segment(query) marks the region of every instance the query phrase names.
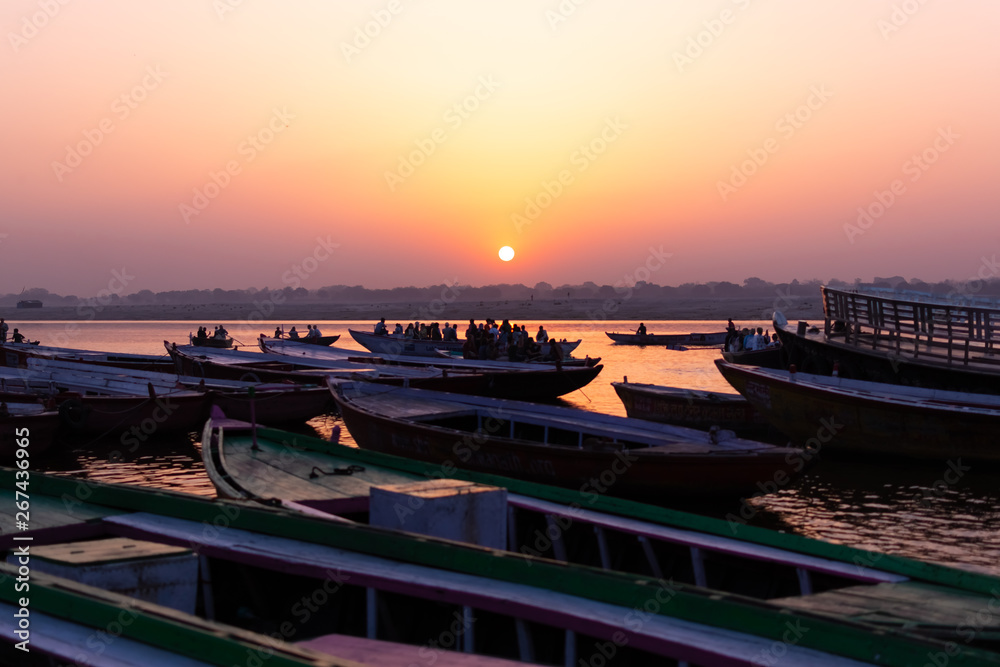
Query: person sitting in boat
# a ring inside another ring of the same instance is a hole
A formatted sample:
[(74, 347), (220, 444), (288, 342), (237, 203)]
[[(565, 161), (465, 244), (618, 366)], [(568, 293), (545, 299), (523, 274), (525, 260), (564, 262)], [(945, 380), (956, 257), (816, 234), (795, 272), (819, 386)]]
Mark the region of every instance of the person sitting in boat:
[(387, 335), (388, 331), (385, 322), (384, 316), (374, 327), (374, 335)]
[(645, 336), (647, 335), (647, 331), (645, 325), (641, 322), (639, 326), (636, 331), (636, 334), (640, 336)]
[(447, 341), (457, 341), (457, 333), (455, 328), (451, 326), (449, 322), (446, 322), (443, 330), (442, 331), (442, 340)]
[(410, 339), (414, 338), (414, 328), (413, 323), (409, 323), (404, 333), (404, 338)]
[(23, 334), (20, 334), (18, 328), (14, 328), (13, 333), (11, 337), (13, 343), (22, 343), (26, 340)]
[(781, 343), (779, 338), (776, 333), (772, 335), (771, 341), (766, 346), (770, 348), (780, 347)]
[(526, 361), (524, 342), (524, 338), (518, 338), (518, 342), (509, 344), (507, 349), (508, 353), (508, 360), (512, 362), (522, 362)]
[(549, 343), (549, 351), (545, 358), (546, 361), (561, 362), (563, 359), (564, 355), (562, 347), (557, 339), (552, 339)]
[(207, 332), (206, 327), (200, 326), (195, 336), (198, 339), (203, 341), (207, 339)]
[(321, 332), (318, 327), (318, 325), (313, 325), (312, 330), (311, 337), (314, 338), (319, 338), (322, 336)]
[(403, 329), (401, 324), (400, 323), (396, 323), (394, 328), (393, 335), (402, 335), (403, 333)]
[(468, 336), (463, 346), (463, 359), (476, 359), (478, 355), (476, 342), (474, 336)]
[(430, 334), (431, 340), (439, 341), (443, 340), (443, 336), (438, 321), (431, 324), (430, 330)]
[(7, 342), (9, 326), (5, 321), (4, 318), (0, 318), (0, 342)]
[(547, 331), (540, 325), (537, 333), (535, 338), (536, 342), (543, 343), (548, 342), (549, 338)]
[(280, 327), (276, 327), (273, 337), (276, 339), (278, 339), (282, 337), (282, 331)]
[(527, 360), (533, 360), (541, 357), (541, 349), (538, 344), (526, 335), (521, 338), (524, 342), (524, 353)]
[(469, 326), (466, 332), (466, 339), (477, 334), (478, 330), (474, 319), (469, 319)]
[(295, 326), (292, 326), (288, 334), (288, 338), (292, 340), (298, 340), (300, 337), (299, 332), (297, 331)]
[(219, 327), (215, 330), (214, 337), (217, 339), (225, 339), (228, 333), (226, 329), (225, 329), (223, 325), (219, 325)]

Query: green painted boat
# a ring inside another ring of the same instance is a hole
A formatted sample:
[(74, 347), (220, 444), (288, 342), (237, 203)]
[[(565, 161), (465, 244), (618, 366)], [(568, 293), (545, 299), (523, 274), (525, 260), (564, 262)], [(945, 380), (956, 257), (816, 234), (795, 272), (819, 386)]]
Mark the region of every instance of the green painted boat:
[[(315, 438), (233, 422), (209, 422), (203, 440), (206, 469), (221, 495), (281, 506), (336, 520), (368, 521), (371, 487), (396, 487), (446, 478), (507, 489), (507, 550), (526, 558), (540, 555), (550, 559), (710, 589), (721, 594), (739, 595), (792, 618), (813, 612), (869, 625), (876, 634), (889, 630), (917, 634), (956, 645), (976, 645), (994, 650), (1000, 646), (1000, 619), (976, 614), (1000, 603), (1000, 578), (747, 526), (734, 516), (728, 522), (596, 494), (586, 499), (575, 491), (437, 465), (340, 445)], [(970, 633), (969, 618), (977, 619), (975, 633)]]
[[(250, 664), (255, 657), (265, 664), (352, 664), (336, 655), (309, 653), (305, 646), (334, 646), (339, 635), (405, 644), (454, 657), (466, 652), (544, 664), (594, 664), (593, 656), (619, 656), (619, 664), (660, 665), (667, 659), (705, 666), (774, 664), (843, 665), (922, 665), (940, 655), (951, 665), (1000, 665), (994, 623), (965, 627), (968, 609), (992, 610), (999, 591), (997, 578), (791, 538), (744, 527), (748, 543), (790, 542), (807, 551), (838, 552), (861, 568), (875, 567), (923, 581), (896, 587), (899, 607), (934, 598), (939, 610), (938, 627), (957, 627), (966, 633), (951, 641), (931, 636), (926, 627), (877, 625), (870, 620), (695, 586), (672, 579), (570, 564), (350, 522), (334, 522), (281, 509), (126, 486), (116, 486), (0, 468), (0, 542), (14, 557), (0, 591), (0, 628), (9, 658), (19, 640), (18, 609), (28, 607), (31, 650), (81, 664)], [(39, 551), (99, 553), (102, 564), (109, 561), (105, 539), (155, 551), (177, 546), (197, 563), (196, 574), (173, 583), (188, 589), (191, 612), (41, 575), (45, 560), (57, 560)], [(727, 524), (607, 498), (598, 507), (663, 523), (696, 522), (703, 531), (724, 534)], [(30, 549), (30, 595), (16, 590), (18, 550)], [(552, 502), (574, 502), (572, 491), (538, 490)], [(17, 508), (18, 491), (30, 497), (30, 518)], [(125, 649), (156, 650), (140, 660)], [(529, 488), (507, 479), (515, 493)]]

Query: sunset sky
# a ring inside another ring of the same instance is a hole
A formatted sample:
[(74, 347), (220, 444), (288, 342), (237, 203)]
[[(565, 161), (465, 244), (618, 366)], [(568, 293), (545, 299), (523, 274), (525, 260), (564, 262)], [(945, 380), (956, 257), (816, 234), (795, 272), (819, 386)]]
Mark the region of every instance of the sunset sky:
[[(1000, 120), (1000, 4), (994, 1), (842, 0), (832, 3), (773, 0), (670, 1), (516, 0), (500, 3), (463, 0), (367, 1), (175, 0), (171, 2), (8, 0), (1, 4), (0, 105), (0, 294), (31, 286), (89, 297), (125, 274), (124, 294), (146, 289), (285, 287), (293, 275), (304, 288), (346, 283), (375, 288), (459, 281), (463, 284), (621, 282), (654, 265), (649, 281), (663, 285), (757, 277), (773, 281), (902, 275), (930, 280), (972, 278), (1000, 249)], [(496, 251), (506, 244), (516, 249), (514, 261), (500, 262)]]

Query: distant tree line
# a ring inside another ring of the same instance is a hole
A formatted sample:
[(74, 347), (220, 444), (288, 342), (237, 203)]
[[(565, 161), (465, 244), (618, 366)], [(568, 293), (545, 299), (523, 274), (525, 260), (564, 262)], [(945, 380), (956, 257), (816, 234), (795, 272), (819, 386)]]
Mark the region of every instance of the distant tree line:
[(633, 284), (599, 285), (590, 281), (577, 285), (552, 285), (544, 281), (531, 286), (520, 284), (502, 284), (482, 286), (447, 285), (443, 284), (424, 287), (400, 287), (389, 289), (369, 289), (362, 286), (333, 285), (310, 290), (302, 287), (271, 290), (267, 287), (238, 290), (209, 289), (154, 292), (143, 290), (129, 294), (103, 293), (93, 297), (62, 296), (41, 288), (27, 289), (20, 293), (0, 296), (0, 306), (15, 306), (18, 300), (38, 299), (46, 306), (119, 305), (189, 305), (258, 302), (269, 299), (276, 302), (371, 304), (431, 301), (448, 294), (449, 300), (466, 301), (592, 299), (631, 299), (646, 300), (689, 297), (717, 298), (794, 296), (818, 298), (820, 285), (848, 288), (870, 286), (911, 290), (946, 295), (950, 294), (1000, 296), (1000, 278), (972, 282), (948, 281), (929, 283), (916, 279), (908, 280), (898, 276), (890, 278), (876, 278), (873, 282), (831, 280), (823, 282), (815, 279), (803, 282), (773, 283), (752, 276), (739, 284), (726, 281), (663, 286), (642, 281)]

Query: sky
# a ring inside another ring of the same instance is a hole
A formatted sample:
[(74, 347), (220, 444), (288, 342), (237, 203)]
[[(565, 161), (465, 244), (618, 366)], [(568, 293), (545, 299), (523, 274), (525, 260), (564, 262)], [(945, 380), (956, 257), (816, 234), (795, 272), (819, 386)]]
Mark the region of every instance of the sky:
[[(81, 297), (112, 291), (349, 285), (379, 288), (411, 285), (524, 283), (737, 282), (751, 276), (774, 281), (903, 275), (930, 281), (995, 276), (1000, 248), (1000, 169), (1000, 4), (992, 0), (841, 0), (833, 4), (795, 0), (640, 1), (578, 0), (392, 0), (358, 1), (173, 0), (167, 3), (102, 0), (5, 0), (0, 7), (0, 151), (0, 294), (32, 286)], [(516, 250), (510, 263), (497, 258), (504, 244)]]

